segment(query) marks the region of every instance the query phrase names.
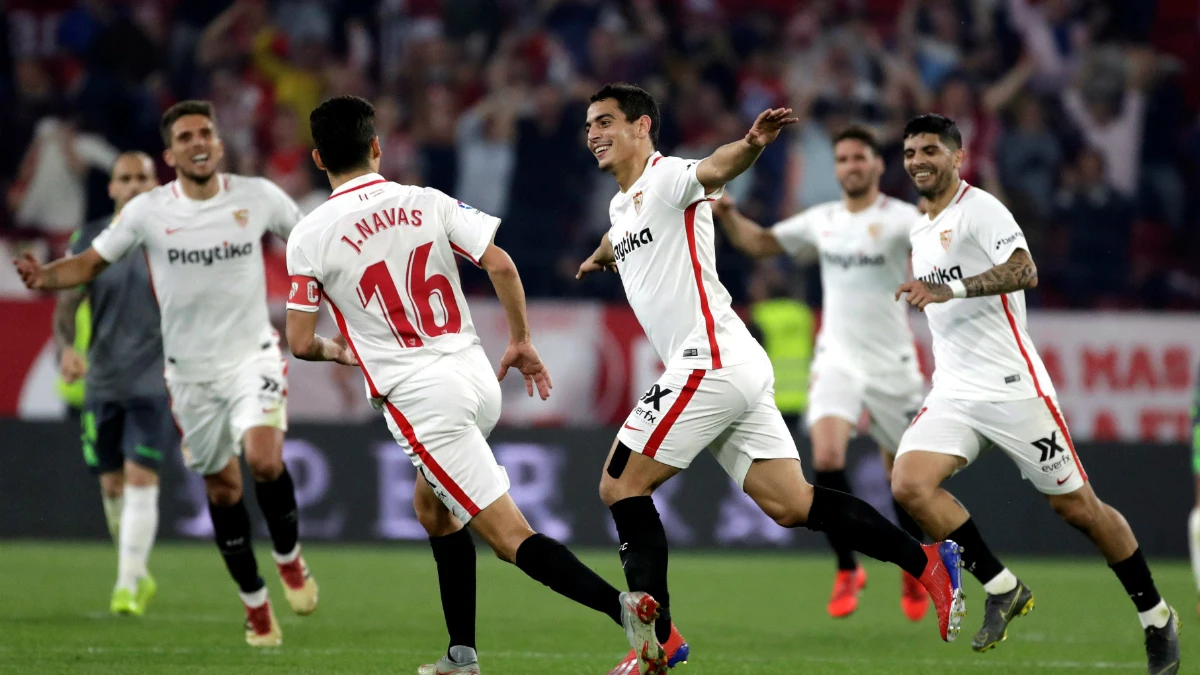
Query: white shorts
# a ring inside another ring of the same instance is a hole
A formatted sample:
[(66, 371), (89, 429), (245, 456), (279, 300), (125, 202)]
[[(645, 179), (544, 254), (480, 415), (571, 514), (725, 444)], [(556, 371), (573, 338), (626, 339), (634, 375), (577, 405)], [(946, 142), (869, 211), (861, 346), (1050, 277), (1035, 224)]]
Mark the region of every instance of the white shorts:
[(443, 504), (464, 524), (505, 494), (510, 485), (506, 471), (497, 463), (486, 439), (500, 418), (501, 389), (482, 347), (475, 345), (463, 351), (443, 356), (395, 388), (389, 395), (385, 404), (385, 419), (394, 437)]
[(959, 456), (971, 463), (985, 450), (996, 445), (1015, 462), (1023, 475), (1043, 494), (1052, 495), (1071, 493), (1081, 488), (1088, 478), (1076, 452), (1054, 396), (1002, 402), (987, 402), (940, 398), (930, 394), (900, 443), (898, 455), (913, 451), (922, 451)]
[(287, 398), (287, 362), (276, 347), (246, 361), (229, 376), (216, 380), (204, 382), (167, 382), (172, 413), (183, 436), (182, 453), (188, 468), (204, 476), (215, 474), (224, 469), (230, 459), (241, 454), (244, 434), (249, 429), (262, 426), (287, 430), (286, 402)]
[(806, 424), (810, 429), (816, 421), (826, 417), (844, 419), (856, 428), (865, 408), (870, 420), (869, 433), (885, 451), (894, 453), (903, 434), (921, 405), (924, 394), (924, 381), (918, 369), (878, 375), (868, 375), (857, 369), (831, 360), (818, 357), (811, 370), (808, 408), (806, 412)]
[(774, 376), (769, 362), (752, 362), (713, 370), (668, 369), (642, 398), (618, 433), (618, 440), (632, 450), (670, 466), (685, 469), (704, 448), (708, 447), (725, 471), (741, 486), (754, 459), (800, 458), (795, 443), (774, 401)]

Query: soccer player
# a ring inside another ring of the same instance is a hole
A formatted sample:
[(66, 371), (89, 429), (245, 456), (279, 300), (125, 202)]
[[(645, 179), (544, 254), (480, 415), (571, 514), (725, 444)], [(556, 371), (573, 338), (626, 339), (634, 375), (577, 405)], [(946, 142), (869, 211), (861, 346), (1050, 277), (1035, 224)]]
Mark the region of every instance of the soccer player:
[[(1196, 505), (1190, 513), (1188, 524), (1189, 530), (1189, 552), (1197, 588), (1200, 593), (1200, 373), (1198, 373), (1192, 409), (1193, 425), (1193, 436), (1192, 440), (1193, 452), (1193, 466), (1196, 477)], [(1200, 604), (1198, 604), (1198, 614), (1200, 614)]]
[[(334, 195), (296, 226), (286, 254), (292, 282), (287, 317), (288, 345), (297, 358), (361, 365), (370, 402), (386, 412), (385, 419), (395, 438), (418, 469), (414, 503), (419, 520), (431, 537), (450, 647), (437, 663), (419, 668), (420, 675), (480, 673), (475, 644), (476, 558), (468, 525), (490, 545), (496, 555), (557, 592), (608, 617), (623, 628), (636, 651), (657, 648), (653, 629), (658, 603), (646, 593), (622, 593), (580, 562), (563, 544), (532, 530), (508, 494), (509, 480), (485, 440), (499, 418), (501, 402), (499, 383), (511, 367), (523, 373), (528, 394), (548, 398), (552, 380), (532, 343), (520, 277), (509, 255), (492, 242), (500, 221), (434, 189), (390, 183), (378, 174), (381, 154), (372, 105), (359, 97), (341, 96), (322, 103), (310, 116), (315, 162), (328, 176)], [(495, 376), (481, 347), (460, 285), (455, 253), (487, 271), (509, 322), (510, 342)], [(321, 298), (327, 300), (345, 344), (314, 335)]]
[(297, 614), (309, 614), (317, 608), (317, 587), (300, 552), (294, 485), (281, 456), (286, 424), (286, 366), (268, 318), (261, 246), (266, 231), (285, 238), (302, 216), (295, 203), (279, 188), (265, 179), (218, 173), (223, 151), (210, 102), (184, 101), (169, 108), (161, 118), (165, 162), (176, 170), (176, 180), (131, 200), (115, 220), (82, 252), (43, 266), (29, 254), (14, 263), (28, 288), (69, 288), (94, 280), (99, 273), (137, 247), (144, 249), (161, 313), (166, 382), (173, 414), (183, 434), (184, 454), (188, 467), (204, 476), (216, 541), (246, 609), (246, 641), (255, 647), (280, 645), (282, 637), (251, 547), (251, 524), (243, 500), (243, 479), (237, 456), (244, 451), (273, 543), (273, 554), (288, 602)]
[[(953, 640), (964, 609), (959, 582), (957, 546), (951, 541), (925, 547), (857, 497), (806, 483), (794, 441), (774, 402), (772, 367), (766, 354), (731, 308), (731, 298), (716, 276), (712, 214), (709, 201), (720, 197), (725, 184), (747, 169), (784, 127), (796, 121), (785, 108), (761, 113), (744, 138), (717, 149), (710, 157), (697, 161), (663, 156), (655, 150), (661, 120), (657, 103), (646, 91), (628, 84), (607, 85), (592, 96), (585, 123), (587, 145), (602, 171), (612, 174), (620, 188), (610, 204), (611, 227), (598, 248), (581, 266), (577, 276), (616, 267), (632, 308), (666, 370), (625, 420), (606, 461), (599, 489), (614, 518), (621, 543), (620, 553), (629, 589), (650, 592), (663, 606), (655, 635), (666, 647), (650, 654), (651, 670), (685, 661), (689, 648), (671, 623), (667, 582), (668, 552), (666, 535), (650, 494), (689, 464), (707, 446), (731, 478), (778, 524), (839, 534), (852, 549), (895, 564), (919, 579), (934, 599), (942, 639)], [(612, 673), (636, 672), (647, 660), (632, 652)]]
[(959, 170), (964, 158), (961, 135), (953, 120), (933, 114), (913, 118), (904, 130), (904, 164), (919, 193), (928, 201), (928, 211), (911, 230), (913, 279), (900, 285), (895, 295), (928, 314), (936, 366), (932, 390), (899, 444), (892, 482), (894, 498), (935, 538), (955, 533), (964, 549), (963, 560), (985, 584), (988, 595), (983, 626), (973, 645), (980, 649), (1003, 640), (1008, 623), (1033, 603), (1030, 590), (989, 554), (975, 527), (965, 528), (970, 514), (939, 484), (974, 461), (983, 449), (998, 445), (1066, 522), (1086, 534), (1101, 552), (1135, 604), (1144, 632), (1150, 675), (1179, 671), (1178, 614), (1161, 598), (1134, 535), (1122, 515), (1099, 500), (1078, 457), (1057, 402), (1054, 387), (1026, 329), (1025, 290), (1037, 285), (1037, 271), (1021, 229), (1010, 213), (995, 197), (961, 180)]
[[(812, 439), (815, 485), (851, 494), (845, 471), (847, 445), (865, 408), (871, 420), (870, 432), (877, 442), (889, 478), (896, 445), (921, 402), (924, 386), (905, 309), (893, 301), (894, 288), (907, 279), (909, 260), (909, 229), (920, 214), (913, 205), (880, 194), (879, 183), (884, 167), (875, 133), (862, 126), (850, 126), (833, 137), (836, 177), (842, 189), (842, 200), (820, 204), (765, 229), (738, 211), (728, 195), (713, 203), (713, 209), (734, 247), (754, 258), (769, 258), (784, 253), (806, 263), (814, 251), (819, 257), (824, 299), (821, 326), (813, 365), (806, 421)], [(827, 612), (834, 617), (846, 617), (855, 611), (867, 577), (852, 548), (833, 533), (826, 533), (837, 559), (837, 572)], [(904, 571), (902, 578), (901, 609), (914, 622), (925, 616), (929, 596), (916, 579)], [(901, 527), (918, 540), (925, 535), (898, 504), (895, 509)]]
[[(155, 539), (158, 521), (159, 469), (164, 452), (173, 450), (179, 439), (172, 420), (162, 373), (162, 343), (159, 312), (153, 296), (146, 263), (143, 257), (130, 256), (109, 267), (89, 284), (60, 292), (54, 314), (54, 335), (62, 351), (61, 368), (64, 380), (69, 383), (84, 377), (86, 385), (82, 423), (83, 454), (86, 464), (99, 478), (107, 524), (118, 547), (118, 573), (110, 604), (111, 613), (141, 616), (158, 588), (146, 565)], [(141, 151), (119, 154), (112, 168), (108, 191), (115, 204), (115, 215), (89, 222), (72, 237), (71, 253), (82, 253), (132, 198), (158, 185), (153, 160)], [(91, 307), (91, 339), (86, 360), (74, 351), (77, 310), (86, 299)]]

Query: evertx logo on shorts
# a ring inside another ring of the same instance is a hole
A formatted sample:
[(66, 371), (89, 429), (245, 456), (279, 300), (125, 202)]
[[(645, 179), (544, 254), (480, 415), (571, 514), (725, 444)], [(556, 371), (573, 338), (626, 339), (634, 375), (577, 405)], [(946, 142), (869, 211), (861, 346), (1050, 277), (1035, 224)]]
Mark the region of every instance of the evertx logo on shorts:
[(963, 279), (961, 266), (956, 265), (948, 269), (942, 269), (935, 266), (929, 274), (919, 277), (918, 280), (928, 283), (947, 283), (952, 280), (959, 280)]
[(174, 248), (168, 249), (168, 261), (171, 265), (175, 263), (184, 264), (201, 264), (210, 267), (214, 262), (251, 255), (254, 251), (253, 242), (247, 242), (243, 244), (224, 242), (221, 246), (216, 246), (205, 249), (182, 249)]
[(653, 242), (653, 237), (648, 226), (637, 233), (627, 233), (613, 245), (616, 260), (623, 261), (628, 254), (644, 245), (647, 245)]

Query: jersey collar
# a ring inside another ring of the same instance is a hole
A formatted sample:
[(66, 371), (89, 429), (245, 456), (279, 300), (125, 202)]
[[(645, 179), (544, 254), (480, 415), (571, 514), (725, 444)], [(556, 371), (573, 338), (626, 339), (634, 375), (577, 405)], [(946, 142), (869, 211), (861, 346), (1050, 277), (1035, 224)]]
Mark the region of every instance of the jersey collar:
[(370, 185), (387, 182), (382, 176), (376, 173), (368, 173), (348, 181), (340, 186), (329, 198), (331, 200), (342, 195), (364, 188)]

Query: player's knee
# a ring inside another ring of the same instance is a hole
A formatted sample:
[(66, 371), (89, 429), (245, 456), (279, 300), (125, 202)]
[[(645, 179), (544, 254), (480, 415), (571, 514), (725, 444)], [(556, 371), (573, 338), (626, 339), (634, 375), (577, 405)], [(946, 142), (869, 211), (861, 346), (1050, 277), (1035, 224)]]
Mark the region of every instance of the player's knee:
[(461, 526), (447, 508), (435, 497), (418, 490), (414, 498), (414, 510), (418, 521), (430, 537), (446, 536), (457, 531)]
[(1065, 522), (1078, 529), (1086, 532), (1094, 529), (1103, 517), (1103, 505), (1092, 495), (1074, 493), (1067, 495), (1057, 496), (1050, 501), (1055, 511)]
[(267, 482), (275, 480), (283, 473), (284, 464), (281, 453), (263, 452), (247, 453), (246, 460), (253, 478), (257, 482)]
[(911, 476), (903, 472), (893, 472), (891, 479), (891, 487), (893, 498), (910, 512), (931, 498), (936, 487), (928, 484), (918, 476)]
[(109, 499), (120, 499), (123, 495), (125, 480), (120, 472), (113, 472), (101, 474), (100, 479), (101, 492), (104, 498)]
[(232, 506), (242, 499), (242, 492), (240, 486), (236, 486), (224, 484), (214, 485), (210, 483), (207, 487), (207, 493), (209, 501), (216, 506)]
[(845, 448), (843, 448), (831, 443), (818, 443), (813, 445), (813, 468), (817, 471), (837, 471), (845, 469)]

